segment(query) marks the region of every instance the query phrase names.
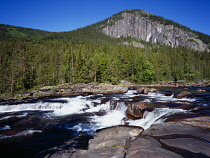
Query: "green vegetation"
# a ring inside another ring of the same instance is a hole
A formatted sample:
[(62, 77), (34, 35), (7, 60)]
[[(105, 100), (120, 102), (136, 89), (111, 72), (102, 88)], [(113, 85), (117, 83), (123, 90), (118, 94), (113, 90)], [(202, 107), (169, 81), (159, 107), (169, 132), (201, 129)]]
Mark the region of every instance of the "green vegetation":
[(111, 146), (103, 148), (105, 149), (116, 148), (123, 147), (124, 149), (125, 145), (113, 145)]
[(0, 24), (0, 38), (11, 37), (16, 37), (21, 38), (19, 37), (26, 38), (39, 38), (43, 36), (45, 36), (51, 33), (47, 31), (45, 31), (34, 29), (26, 28), (14, 26), (2, 24)]
[[(67, 83), (87, 83), (91, 82), (106, 83), (118, 83), (121, 79), (137, 83), (144, 83), (177, 80), (194, 81), (199, 81), (205, 79), (210, 80), (210, 53), (206, 51), (204, 52), (198, 52), (182, 47), (173, 48), (169, 46), (157, 44), (155, 45), (133, 38), (112, 38), (100, 32), (101, 27), (107, 22), (99, 22), (99, 23), (79, 29), (74, 31), (68, 32), (55, 33), (18, 27), (6, 25), (0, 25), (0, 93), (10, 93), (13, 97), (15, 92), (27, 90), (43, 86), (50, 86)], [(126, 41), (131, 42), (138, 42), (143, 43), (147, 47), (143, 49), (121, 44)], [(121, 14), (115, 15), (113, 20), (119, 19)], [(206, 39), (205, 35), (199, 34), (208, 42), (209, 35)], [(142, 14), (151, 15), (143, 11)], [(128, 10), (131, 12), (136, 10)]]

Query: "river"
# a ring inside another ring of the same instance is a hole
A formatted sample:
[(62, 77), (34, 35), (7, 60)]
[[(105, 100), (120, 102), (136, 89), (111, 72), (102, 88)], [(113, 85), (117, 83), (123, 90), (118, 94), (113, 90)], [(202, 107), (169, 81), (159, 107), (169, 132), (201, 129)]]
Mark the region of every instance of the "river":
[[(130, 90), (124, 94), (116, 94), (106, 95), (102, 94), (85, 96), (80, 96), (57, 98), (36, 98), (17, 100), (0, 101), (0, 158), (14, 157), (18, 158), (41, 157), (49, 152), (53, 152), (59, 146), (65, 149), (73, 148), (80, 149), (87, 149), (88, 140), (92, 138), (93, 133), (98, 129), (118, 125), (131, 125), (140, 126), (145, 129), (149, 128), (152, 124), (184, 118), (210, 115), (210, 87), (175, 87), (177, 88), (162, 87), (156, 92), (151, 92), (146, 95), (137, 93), (136, 90)], [(147, 114), (144, 118), (137, 120), (131, 120), (126, 117), (127, 104), (134, 102), (141, 102), (150, 107), (154, 107), (156, 109)], [(175, 97), (179, 92), (187, 90), (192, 93), (194, 97), (190, 98), (177, 98)]]

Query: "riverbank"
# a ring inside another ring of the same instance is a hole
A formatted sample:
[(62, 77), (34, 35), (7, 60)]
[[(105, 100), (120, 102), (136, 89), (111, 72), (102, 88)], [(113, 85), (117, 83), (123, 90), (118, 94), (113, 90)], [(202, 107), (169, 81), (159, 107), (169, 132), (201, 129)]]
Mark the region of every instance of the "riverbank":
[(210, 81), (206, 82), (193, 83), (177, 82), (178, 83), (172, 82), (168, 82), (154, 83), (141, 85), (139, 84), (134, 84), (130, 82), (122, 80), (119, 85), (115, 85), (102, 83), (98, 83), (78, 84), (74, 84), (68, 83), (60, 85), (54, 86), (47, 86), (37, 89), (38, 90), (28, 91), (15, 93), (15, 97), (9, 97), (6, 95), (2, 94), (0, 97), (0, 101), (3, 99), (21, 99), (31, 97), (29, 98), (44, 97), (60, 97), (73, 96), (80, 95), (99, 94), (114, 94), (125, 93), (127, 92), (129, 88), (137, 89), (141, 89), (142, 87), (142, 93), (146, 87), (189, 87), (193, 86), (202, 87), (210, 87)]
[(186, 157), (201, 158), (210, 157), (210, 143), (209, 145), (210, 137), (209, 133), (210, 125), (210, 116), (200, 117), (189, 119), (182, 119), (178, 121), (169, 122), (158, 124), (152, 125), (149, 129), (144, 130), (140, 127), (134, 126), (118, 126), (97, 130), (94, 135), (94, 138), (89, 141), (88, 150), (59, 150), (51, 156), (44, 156), (47, 158), (60, 158), (65, 156), (71, 158), (97, 158), (95, 157), (108, 158), (112, 157), (121, 158), (152, 158), (181, 158)]
[(20, 99), (27, 98), (46, 97), (64, 97), (82, 95), (103, 94), (116, 94), (125, 93), (128, 91), (128, 87), (123, 85), (102, 84), (95, 83), (91, 83), (87, 84), (66, 84), (54, 86), (46, 86), (36, 90), (30, 91), (20, 92), (15, 94), (15, 97), (11, 98), (5, 97), (7, 96), (1, 98), (3, 99)]
[[(133, 88), (122, 94), (100, 94), (92, 95), (93, 89), (89, 91), (91, 95), (85, 94), (77, 96), (63, 97), (48, 97), (32, 98), (1, 102), (0, 110), (1, 112), (0, 118), (1, 152), (9, 157), (44, 157), (48, 158), (65, 157), (113, 157), (137, 157), (140, 155), (144, 155), (148, 157), (154, 157), (158, 155), (162, 157), (184, 157), (188, 154), (192, 157), (208, 157), (208, 153), (204, 152), (200, 147), (207, 146), (209, 138), (204, 133), (209, 133), (210, 95), (208, 87), (189, 87), (186, 91), (186, 87), (160, 88), (156, 92), (154, 88), (128, 86), (123, 85), (120, 87)], [(207, 91), (203, 92), (197, 92), (198, 88)], [(84, 86), (93, 88), (93, 85), (88, 84)], [(120, 156), (116, 156), (117, 152)]]
[(195, 82), (191, 83), (183, 82), (167, 82), (155, 83), (143, 85), (140, 86), (145, 87), (189, 87), (193, 86), (200, 87), (210, 87), (210, 81), (206, 81), (208, 82)]
[(202, 87), (210, 87), (210, 82), (191, 83), (177, 82), (178, 83), (172, 82), (168, 82), (156, 83), (140, 85), (141, 84), (134, 84), (130, 82), (122, 80), (119, 85), (115, 85), (102, 83), (98, 83), (78, 84), (74, 84), (68, 83), (60, 85), (54, 86), (47, 86), (31, 91), (17, 92), (13, 98), (7, 96), (3, 94), (0, 97), (0, 101), (4, 99), (21, 99), (31, 97), (29, 98), (42, 97), (59, 97), (74, 96), (81, 95), (100, 94), (114, 94), (125, 93), (127, 92), (129, 88), (137, 89), (141, 89), (143, 94), (145, 92), (149, 89), (145, 89), (148, 87), (189, 87), (193, 86)]

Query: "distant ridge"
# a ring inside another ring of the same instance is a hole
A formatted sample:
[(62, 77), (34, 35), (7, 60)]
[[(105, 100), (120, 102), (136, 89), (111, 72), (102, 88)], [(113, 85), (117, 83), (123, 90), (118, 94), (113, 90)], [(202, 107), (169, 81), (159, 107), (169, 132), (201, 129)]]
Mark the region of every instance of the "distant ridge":
[(115, 38), (124, 37), (130, 37), (145, 41), (152, 43), (157, 43), (169, 45), (173, 46), (185, 46), (193, 49), (202, 51), (210, 48), (210, 36), (196, 31), (194, 31), (187, 27), (175, 22), (171, 20), (168, 20), (162, 17), (154, 15), (148, 12), (141, 10), (133, 9), (129, 9), (116, 14), (100, 23), (101, 25), (100, 27), (102, 32), (105, 34)]
[(131, 44), (138, 47), (146, 47), (152, 44), (164, 44), (169, 45), (173, 47), (182, 46), (187, 47), (191, 49), (202, 51), (206, 50), (210, 51), (210, 36), (197, 31), (194, 31), (187, 27), (168, 19), (162, 18), (164, 17), (154, 15), (148, 12), (143, 10), (133, 9), (127, 9), (116, 14), (100, 22), (75, 30), (67, 32), (54, 32), (44, 31), (36, 29), (26, 28), (8, 25), (0, 24), (0, 36), (3, 37), (4, 36), (28, 38), (43, 38), (44, 40), (60, 38), (59, 39), (67, 42), (69, 41), (73, 41), (77, 43), (91, 42), (96, 43), (109, 43), (116, 44), (122, 42), (125, 44)]
[(0, 24), (0, 36), (3, 37), (14, 37), (31, 38), (36, 38), (45, 36), (50, 34), (52, 32), (47, 31), (43, 31), (43, 30), (27, 28), (15, 26), (3, 24)]

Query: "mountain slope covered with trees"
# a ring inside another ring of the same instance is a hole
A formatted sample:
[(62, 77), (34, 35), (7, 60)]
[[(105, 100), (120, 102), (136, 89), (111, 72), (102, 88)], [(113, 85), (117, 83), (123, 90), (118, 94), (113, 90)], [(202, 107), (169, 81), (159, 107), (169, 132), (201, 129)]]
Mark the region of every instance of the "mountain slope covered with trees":
[[(180, 80), (193, 81), (210, 80), (210, 54), (208, 50), (198, 51), (183, 46), (171, 47), (170, 45), (155, 43), (149, 41), (145, 41), (132, 37), (123, 37), (117, 38), (104, 34), (102, 30), (110, 19), (73, 31), (57, 33), (30, 29), (6, 25), (0, 25), (0, 93), (3, 94), (7, 93), (13, 96), (15, 92), (27, 90), (49, 85), (56, 85), (66, 83), (79, 83), (100, 82), (117, 83), (123, 79), (138, 83), (147, 83), (165, 81), (175, 81)], [(134, 47), (132, 44), (124, 45), (125, 42), (131, 43), (134, 42), (144, 43), (144, 48)], [(202, 34), (204, 38), (208, 43), (209, 36)], [(115, 17), (120, 16), (121, 12), (113, 17)]]

